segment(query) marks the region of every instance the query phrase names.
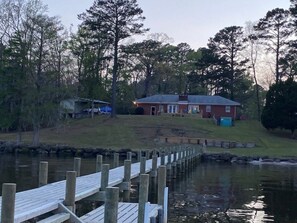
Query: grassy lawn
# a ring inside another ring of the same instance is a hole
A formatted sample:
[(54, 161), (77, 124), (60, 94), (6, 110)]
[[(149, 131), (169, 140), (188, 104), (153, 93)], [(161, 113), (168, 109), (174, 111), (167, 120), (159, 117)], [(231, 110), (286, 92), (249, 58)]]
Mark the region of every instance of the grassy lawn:
[[(290, 138), (290, 132), (277, 130), (273, 132), (269, 132), (264, 129), (258, 121), (236, 121), (234, 127), (220, 127), (213, 124), (212, 120), (206, 119), (201, 119), (191, 116), (183, 117), (161, 116), (152, 117), (150, 116), (128, 116), (119, 116), (115, 119), (111, 119), (106, 116), (97, 116), (93, 119), (89, 118), (77, 120), (68, 120), (56, 127), (41, 130), (41, 142), (51, 144), (65, 144), (73, 146), (84, 147), (110, 148), (117, 149), (127, 148), (136, 149), (145, 149), (166, 146), (159, 144), (157, 139), (161, 136), (170, 137), (178, 137), (182, 136), (189, 137), (236, 141), (245, 143), (250, 142), (256, 143), (257, 147), (250, 149), (228, 149), (208, 148), (208, 152), (229, 152), (237, 155), (258, 156), (283, 157), (297, 156), (297, 140)], [(0, 134), (0, 140), (13, 140), (16, 138), (15, 134)], [(27, 132), (22, 135), (25, 142), (30, 143), (32, 138), (32, 132)]]

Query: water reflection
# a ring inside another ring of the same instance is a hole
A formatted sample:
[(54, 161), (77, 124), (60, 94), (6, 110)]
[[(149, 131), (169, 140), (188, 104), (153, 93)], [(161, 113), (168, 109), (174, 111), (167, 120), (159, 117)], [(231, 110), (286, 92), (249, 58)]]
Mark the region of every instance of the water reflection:
[(297, 206), (296, 173), (297, 167), (287, 166), (263, 166), (263, 167), (247, 165), (235, 165), (212, 163), (203, 163), (189, 172), (187, 178), (183, 177), (170, 185), (170, 219), (174, 222), (271, 222), (296, 222), (297, 218), (295, 207)]

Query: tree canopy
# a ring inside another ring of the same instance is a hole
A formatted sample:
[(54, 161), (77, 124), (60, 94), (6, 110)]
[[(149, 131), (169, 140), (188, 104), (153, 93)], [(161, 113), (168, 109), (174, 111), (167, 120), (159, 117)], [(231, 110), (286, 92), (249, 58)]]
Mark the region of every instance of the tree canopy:
[(267, 93), (266, 97), (266, 101), (261, 118), (261, 122), (266, 129), (272, 129), (281, 128), (290, 130), (293, 135), (297, 125), (297, 83), (293, 79), (289, 79), (284, 82), (279, 82), (272, 85)]

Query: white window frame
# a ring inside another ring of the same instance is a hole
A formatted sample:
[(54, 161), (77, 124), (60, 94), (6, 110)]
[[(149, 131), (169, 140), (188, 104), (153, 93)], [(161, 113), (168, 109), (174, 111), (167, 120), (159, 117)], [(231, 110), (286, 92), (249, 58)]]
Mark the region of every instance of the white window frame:
[(167, 108), (167, 113), (171, 114), (175, 114), (178, 113), (178, 105), (168, 105)]
[(231, 106), (225, 106), (225, 112), (227, 113), (231, 113)]
[(211, 113), (211, 105), (206, 105), (206, 111), (207, 113)]

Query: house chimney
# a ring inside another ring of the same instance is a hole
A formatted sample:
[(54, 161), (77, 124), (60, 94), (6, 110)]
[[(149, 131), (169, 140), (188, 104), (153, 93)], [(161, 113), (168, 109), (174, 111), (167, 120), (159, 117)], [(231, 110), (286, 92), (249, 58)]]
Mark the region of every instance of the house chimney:
[(188, 101), (188, 95), (179, 95), (179, 101)]

